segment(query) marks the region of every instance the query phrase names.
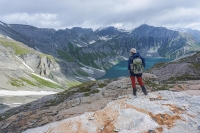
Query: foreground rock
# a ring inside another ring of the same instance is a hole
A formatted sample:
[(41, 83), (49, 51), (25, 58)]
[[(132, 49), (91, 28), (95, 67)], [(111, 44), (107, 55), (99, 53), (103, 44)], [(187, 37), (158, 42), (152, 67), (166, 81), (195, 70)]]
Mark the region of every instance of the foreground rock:
[(118, 98), (118, 100), (109, 103), (105, 108), (98, 111), (90, 111), (86, 112), (82, 115), (74, 117), (40, 127), (33, 129), (29, 129), (23, 133), (47, 133), (45, 132), (52, 133), (66, 133), (66, 131), (72, 133), (78, 132), (87, 133), (110, 133), (114, 132), (125, 133), (158, 132), (169, 133), (169, 132), (173, 133), (182, 132), (186, 133), (197, 132), (199, 131), (198, 127), (200, 123), (200, 111), (199, 113), (200, 105), (200, 91), (193, 91), (189, 91), (177, 92), (166, 91), (162, 91), (154, 92), (150, 93), (148, 97), (143, 95), (139, 94), (138, 98), (135, 98), (131, 95), (125, 95)]
[[(152, 90), (163, 89), (167, 88), (164, 83), (164, 85), (159, 83), (154, 75), (150, 74), (144, 74), (145, 82), (149, 93), (149, 97), (144, 97), (139, 86), (137, 86), (138, 90), (139, 97), (137, 99), (133, 99), (133, 97), (129, 94), (132, 94), (132, 89), (129, 78), (124, 77), (117, 79), (103, 80), (92, 82), (85, 83), (81, 85), (74, 87), (67, 91), (62, 92), (54, 95), (46, 96), (39, 100), (33, 102), (7, 111), (6, 113), (0, 114), (0, 120), (1, 118), (0, 127), (0, 132), (5, 133), (11, 133), (13, 132), (20, 133), (28, 129), (42, 126), (46, 124), (64, 120), (72, 118), (79, 119), (79, 117), (75, 117), (81, 115), (84, 119), (88, 116), (86, 112), (97, 112), (105, 108), (107, 113), (111, 115), (112, 111), (116, 109), (109, 106), (111, 105), (116, 106), (120, 105), (120, 109), (128, 108), (128, 105), (130, 105), (129, 109), (134, 109), (137, 111), (138, 108), (147, 112), (151, 112), (152, 114), (151, 120), (152, 118), (156, 124), (157, 120), (152, 117), (159, 114), (164, 112), (166, 107), (171, 108), (175, 106), (179, 107), (178, 104), (182, 105), (181, 101), (185, 99), (186, 101), (186, 111), (192, 109), (187, 107), (195, 105), (199, 109), (199, 103), (192, 103), (191, 99), (192, 100), (200, 96), (191, 96), (199, 94), (200, 85), (200, 81), (188, 81), (186, 82), (182, 81), (176, 84), (167, 87), (171, 90), (176, 91), (184, 91), (184, 93), (181, 93), (169, 91), (152, 92)], [(171, 113), (167, 110), (164, 116), (168, 119), (169, 115), (174, 118), (177, 115)], [(91, 113), (91, 116), (88, 121), (92, 121), (96, 119)], [(135, 116), (132, 111), (132, 113), (126, 115)], [(156, 104), (162, 102), (167, 105)], [(146, 120), (146, 114), (144, 113), (145, 117), (143, 116)], [(108, 118), (106, 113), (105, 115), (106, 119)], [(161, 126), (163, 130), (166, 128)], [(94, 126), (95, 130), (98, 127)], [(104, 129), (102, 124), (102, 130)], [(76, 122), (75, 125), (73, 124), (76, 128)], [(152, 126), (152, 130), (154, 129)]]
[[(105, 80), (98, 81), (85, 83), (81, 85), (74, 87), (67, 91), (62, 92), (54, 95), (46, 96), (41, 99), (25, 105), (9, 110), (4, 113), (0, 114), (0, 120), (1, 120), (0, 124), (3, 128), (0, 129), (0, 131), (5, 132), (21, 132), (31, 127), (36, 127), (52, 122), (57, 121), (76, 116), (83, 114), (89, 111), (98, 110), (104, 108), (107, 104), (107, 103), (117, 99), (120, 96), (130, 94), (132, 93), (132, 88), (130, 82), (130, 78), (124, 78)], [(150, 74), (145, 74), (144, 77), (146, 79), (155, 79), (154, 75)], [(139, 86), (137, 86), (139, 91), (141, 91)], [(19, 129), (16, 131), (15, 129)]]

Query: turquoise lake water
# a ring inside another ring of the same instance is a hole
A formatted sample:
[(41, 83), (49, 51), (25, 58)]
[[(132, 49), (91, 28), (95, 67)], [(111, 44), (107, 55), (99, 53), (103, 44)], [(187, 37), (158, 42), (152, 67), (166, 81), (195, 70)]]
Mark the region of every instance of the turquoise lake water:
[[(122, 61), (112, 67), (108, 70), (107, 70), (105, 75), (102, 77), (98, 79), (112, 78), (115, 78), (123, 76), (129, 76), (129, 73), (127, 68), (128, 66), (128, 61), (126, 60), (124, 61)], [(145, 58), (146, 65), (145, 70), (147, 70), (152, 67), (155, 63), (166, 62), (172, 61), (174, 59), (158, 58)]]

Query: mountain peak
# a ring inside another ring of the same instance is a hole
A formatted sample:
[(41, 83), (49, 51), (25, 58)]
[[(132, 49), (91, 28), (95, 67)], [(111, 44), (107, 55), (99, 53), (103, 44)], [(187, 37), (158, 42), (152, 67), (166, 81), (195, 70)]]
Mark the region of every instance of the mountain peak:
[(87, 28), (77, 27), (73, 27), (72, 30), (92, 30), (92, 28)]
[(7, 24), (1, 21), (0, 20), (0, 25), (5, 26), (9, 26)]
[(109, 26), (107, 27), (103, 27), (99, 28), (96, 30), (97, 32), (100, 31), (105, 30), (103, 31), (108, 30), (117, 30), (117, 28), (113, 26)]

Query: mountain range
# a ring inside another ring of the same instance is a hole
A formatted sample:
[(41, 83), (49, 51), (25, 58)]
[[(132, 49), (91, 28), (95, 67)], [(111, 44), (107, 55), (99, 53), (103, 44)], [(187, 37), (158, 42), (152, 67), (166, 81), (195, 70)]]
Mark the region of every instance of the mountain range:
[[(0, 21), (0, 30), (1, 38), (0, 43), (5, 47), (10, 47), (14, 51), (12, 55), (17, 55), (18, 58), (37, 74), (50, 79), (62, 86), (69, 87), (73, 84), (90, 80), (94, 80), (104, 75), (106, 70), (118, 62), (127, 59), (129, 56), (129, 51), (133, 46), (139, 51), (142, 56), (147, 57), (154, 57), (177, 58), (196, 51), (199, 51), (200, 47), (200, 39), (199, 37), (200, 31), (190, 29), (182, 30), (180, 29), (172, 30), (162, 27), (155, 27), (144, 24), (130, 31), (119, 29), (112, 26), (98, 29), (93, 31), (91, 28), (87, 28), (75, 27), (71, 29), (65, 28), (67, 29), (54, 30), (56, 29), (38, 28), (30, 25), (12, 24), (7, 24)], [(12, 62), (16, 62), (15, 58)]]
[[(88, 28), (75, 27), (71, 29), (66, 28), (66, 29), (59, 30), (42, 28), (38, 28), (33, 26), (16, 24), (8, 24), (1, 22), (0, 27), (0, 33), (19, 42), (23, 43), (29, 47), (44, 54), (51, 55), (52, 57), (57, 59), (56, 62), (60, 67), (60, 73), (67, 75), (73, 79), (81, 81), (80, 78), (78, 79), (75, 77), (82, 77), (86, 80), (90, 80), (85, 77), (97, 78), (106, 73), (103, 71), (108, 69), (114, 64), (129, 57), (129, 51), (133, 46), (140, 52), (142, 56), (149, 57), (156, 57), (177, 58), (181, 56), (191, 52), (198, 51), (200, 47), (200, 41), (199, 37), (200, 31), (188, 29), (187, 32), (179, 30), (172, 30), (162, 27), (155, 27), (144, 24), (135, 29), (131, 31), (127, 31), (119, 29), (112, 27), (101, 28), (94, 31), (92, 29)], [(26, 52), (28, 53), (24, 54), (20, 54), (19, 57), (25, 61), (34, 60), (36, 56), (31, 53)], [(43, 66), (45, 70), (49, 70), (49, 72), (45, 72), (41, 70), (38, 70), (38, 74), (42, 75), (49, 77), (50, 74), (55, 75), (53, 70), (47, 66)], [(49, 62), (52, 62), (51, 58), (46, 57), (49, 59)], [(85, 70), (91, 68), (90, 71)], [(85, 69), (85, 66), (90, 67)], [(56, 67), (52, 64), (53, 68)]]

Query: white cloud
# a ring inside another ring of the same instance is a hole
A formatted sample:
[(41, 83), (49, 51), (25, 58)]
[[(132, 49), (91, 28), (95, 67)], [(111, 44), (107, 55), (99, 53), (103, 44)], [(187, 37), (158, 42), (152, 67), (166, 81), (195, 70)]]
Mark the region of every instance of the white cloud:
[(7, 22), (12, 23), (25, 24), (30, 25), (34, 25), (32, 26), (36, 25), (40, 27), (44, 27), (48, 28), (59, 27), (60, 23), (58, 19), (56, 14), (47, 14), (49, 13), (43, 14), (44, 13), (39, 14), (35, 14), (21, 13), (13, 13), (15, 14), (11, 14), (3, 16), (1, 17)]
[[(101, 27), (109, 26), (113, 25), (119, 28), (127, 29), (131, 29), (144, 23), (155, 26), (165, 26), (170, 28), (175, 26), (180, 27), (188, 27), (200, 30), (200, 14), (198, 10), (200, 9), (200, 0), (192, 0), (192, 2), (187, 0), (140, 0), (142, 1), (134, 0), (70, 0), (34, 0), (36, 1), (28, 0), (18, 0), (14, 2), (11, 0), (7, 0), (5, 1), (0, 1), (0, 9), (1, 21), (8, 23), (17, 23), (28, 24), (33, 25), (39, 27), (50, 28), (50, 27), (58, 29), (59, 28), (69, 28), (77, 26), (82, 27), (90, 27), (94, 29)], [(6, 6), (12, 3), (9, 7)]]

